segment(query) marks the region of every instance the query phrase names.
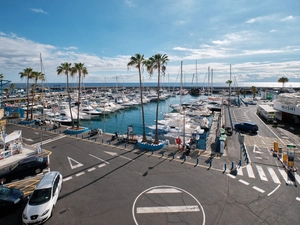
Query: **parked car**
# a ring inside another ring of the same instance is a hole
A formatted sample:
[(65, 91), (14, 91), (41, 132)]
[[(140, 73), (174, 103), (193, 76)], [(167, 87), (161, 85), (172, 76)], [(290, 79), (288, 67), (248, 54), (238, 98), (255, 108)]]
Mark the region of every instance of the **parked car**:
[(62, 182), (63, 178), (61, 174), (57, 171), (53, 171), (45, 174), (36, 187), (29, 199), (23, 212), (22, 216), (22, 220), (24, 225), (33, 224), (39, 224), (43, 223), (51, 217), (53, 210), (54, 206), (55, 206), (58, 199), (59, 194), (62, 188)]
[(246, 102), (250, 105), (257, 105), (257, 101), (254, 101), (250, 100), (252, 101), (248, 101)]
[(32, 156), (34, 157), (29, 157), (21, 160), (16, 163), (4, 168), (4, 169), (0, 170), (0, 182), (6, 183), (16, 179), (21, 179), (27, 176), (35, 175), (41, 173), (44, 169), (48, 167), (48, 158), (46, 157), (40, 157)]
[(0, 211), (2, 211), (5, 209), (13, 207), (18, 205), (22, 202), (24, 195), (22, 191), (18, 189), (5, 187), (0, 185)]
[(243, 131), (251, 133), (256, 133), (258, 132), (258, 128), (257, 124), (256, 124), (252, 122), (244, 122), (242, 123), (238, 123), (234, 125), (235, 130), (239, 131)]

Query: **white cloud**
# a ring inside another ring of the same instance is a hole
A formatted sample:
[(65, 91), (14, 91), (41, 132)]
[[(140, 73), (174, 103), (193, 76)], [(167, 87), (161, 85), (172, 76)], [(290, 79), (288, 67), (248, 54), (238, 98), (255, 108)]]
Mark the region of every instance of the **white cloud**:
[(48, 14), (48, 13), (41, 9), (33, 8), (30, 10), (36, 13)]
[(258, 22), (262, 22), (267, 21), (274, 20), (278, 18), (278, 15), (269, 15), (267, 16), (263, 16), (252, 18), (246, 21), (246, 23), (250, 23), (250, 24)]
[(125, 4), (130, 7), (135, 7), (135, 5), (133, 1), (131, 0), (125, 0)]
[(290, 15), (291, 16), (284, 17), (286, 18), (281, 19), (281, 21), (291, 21), (295, 19), (294, 17)]

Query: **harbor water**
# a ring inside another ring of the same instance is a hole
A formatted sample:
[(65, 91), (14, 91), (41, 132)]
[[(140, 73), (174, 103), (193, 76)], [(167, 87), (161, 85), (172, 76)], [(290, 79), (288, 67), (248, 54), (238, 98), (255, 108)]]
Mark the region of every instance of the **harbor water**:
[[(142, 123), (141, 106), (136, 106), (138, 107), (126, 109), (116, 112), (111, 113), (107, 115), (102, 115), (98, 118), (94, 118), (91, 120), (84, 120), (80, 121), (80, 126), (87, 127), (91, 129), (101, 128), (103, 132), (114, 134), (116, 131), (120, 134), (126, 134), (128, 126), (131, 125), (133, 128), (133, 133), (138, 135), (142, 135)], [(184, 95), (180, 97), (180, 95), (176, 95), (175, 97), (170, 97), (165, 100), (159, 102), (159, 120), (163, 119), (163, 114), (167, 113), (172, 112), (173, 109), (168, 105), (173, 104), (179, 104), (180, 102), (184, 103), (197, 100), (197, 98), (190, 95)], [(147, 135), (151, 134), (151, 130), (147, 126), (155, 125), (155, 119), (156, 109), (157, 105), (156, 102), (151, 102), (144, 104), (144, 106), (146, 131)], [(209, 131), (205, 131), (200, 137), (198, 148), (205, 149), (205, 141)], [(212, 121), (212, 117), (209, 117), (210, 122)]]

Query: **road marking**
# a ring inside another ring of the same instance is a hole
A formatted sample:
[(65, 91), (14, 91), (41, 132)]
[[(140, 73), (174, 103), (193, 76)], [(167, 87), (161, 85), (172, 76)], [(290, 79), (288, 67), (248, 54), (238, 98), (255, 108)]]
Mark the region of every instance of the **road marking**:
[(286, 170), (278, 169), (279, 171), (286, 183), (288, 183), (287, 176), (286, 172), (284, 171)]
[(257, 159), (262, 159), (262, 157), (254, 157)]
[[(74, 169), (82, 166), (84, 165), (75, 160), (67, 156), (71, 169)], [(73, 165), (72, 162), (75, 162), (76, 164), (77, 165)]]
[(104, 167), (105, 165), (106, 164), (102, 164), (98, 165), (98, 168)]
[(29, 139), (22, 137), (23, 140), (33, 142), (33, 140), (29, 138)]
[(252, 187), (252, 188), (262, 193), (266, 192), (265, 191), (255, 186)]
[(261, 180), (268, 181), (268, 180), (261, 166), (256, 165), (256, 167), (258, 171), (259, 175), (261, 179)]
[(274, 182), (275, 183), (280, 184), (281, 183), (274, 170), (273, 169), (273, 168), (268, 167), (268, 170)]
[(63, 181), (64, 182), (72, 179), (72, 175), (71, 177), (64, 178)]
[(76, 177), (86, 174), (83, 172), (79, 172), (81, 173), (78, 173), (77, 172)]
[(233, 175), (228, 173), (227, 176), (228, 176), (234, 179), (237, 178)]
[(91, 156), (107, 164), (108, 164), (110, 163), (96, 156), (89, 154)]
[(298, 197), (295, 198), (297, 199), (295, 200), (300, 201), (300, 198)]
[(65, 137), (67, 135), (59, 135), (61, 136), (57, 136), (53, 138), (45, 140), (46, 141), (39, 142), (32, 145), (33, 146), (39, 145), (40, 144), (44, 144), (42, 145), (49, 143), (60, 139)]
[(248, 175), (250, 178), (255, 178), (255, 176), (251, 165), (248, 164), (246, 167)]
[(158, 189), (153, 189), (145, 193), (150, 194), (166, 193), (182, 193), (182, 192), (176, 189), (172, 188), (156, 188)]
[(90, 172), (96, 169), (95, 167), (91, 168), (86, 171)]
[(196, 205), (192, 205), (190, 206), (171, 206), (153, 207), (138, 207), (137, 210), (137, 214), (148, 213), (172, 213), (189, 212), (195, 212), (200, 211), (199, 207)]
[(300, 176), (296, 173), (294, 173), (295, 177), (295, 178), (300, 185)]
[(238, 181), (246, 185), (249, 185), (249, 183), (241, 179)]
[(243, 176), (243, 171), (241, 167), (238, 167), (237, 169), (238, 173), (237, 174), (241, 176)]
[(275, 192), (280, 186), (280, 183), (274, 190), (267, 195), (268, 196), (269, 196)]
[(112, 156), (117, 156), (128, 160), (131, 161), (132, 160), (133, 161), (135, 160), (122, 156), (118, 155), (117, 153), (113, 152), (103, 151), (106, 153)]

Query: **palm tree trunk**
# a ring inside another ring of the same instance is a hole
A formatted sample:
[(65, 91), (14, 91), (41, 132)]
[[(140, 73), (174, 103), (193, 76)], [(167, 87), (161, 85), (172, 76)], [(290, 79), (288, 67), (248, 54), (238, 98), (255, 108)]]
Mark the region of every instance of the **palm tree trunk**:
[(69, 103), (69, 109), (70, 113), (71, 121), (72, 128), (74, 128), (74, 124), (72, 111), (71, 106), (71, 100), (69, 86), (69, 78), (67, 74), (67, 88)]
[(81, 87), (81, 71), (79, 71), (79, 77), (78, 92), (78, 100), (77, 115), (77, 129), (79, 129), (79, 125), (80, 121), (79, 115), (80, 111), (79, 112), (80, 108), (80, 97), (81, 89), (80, 91)]
[(141, 103), (142, 117), (142, 131), (143, 133), (142, 142), (146, 142), (146, 134), (145, 125), (144, 110), (143, 101), (142, 88), (142, 84), (141, 71), (139, 66), (139, 73), (140, 89), (140, 99)]
[(158, 136), (158, 113), (159, 107), (160, 91), (160, 65), (158, 65), (158, 88), (157, 97), (158, 95), (157, 99), (156, 114), (156, 130), (154, 144), (158, 144), (159, 143)]
[(28, 115), (29, 107), (29, 89), (28, 91), (29, 87), (29, 77), (27, 77), (27, 85), (26, 89), (27, 95), (27, 103), (26, 118), (27, 122), (29, 119)]

